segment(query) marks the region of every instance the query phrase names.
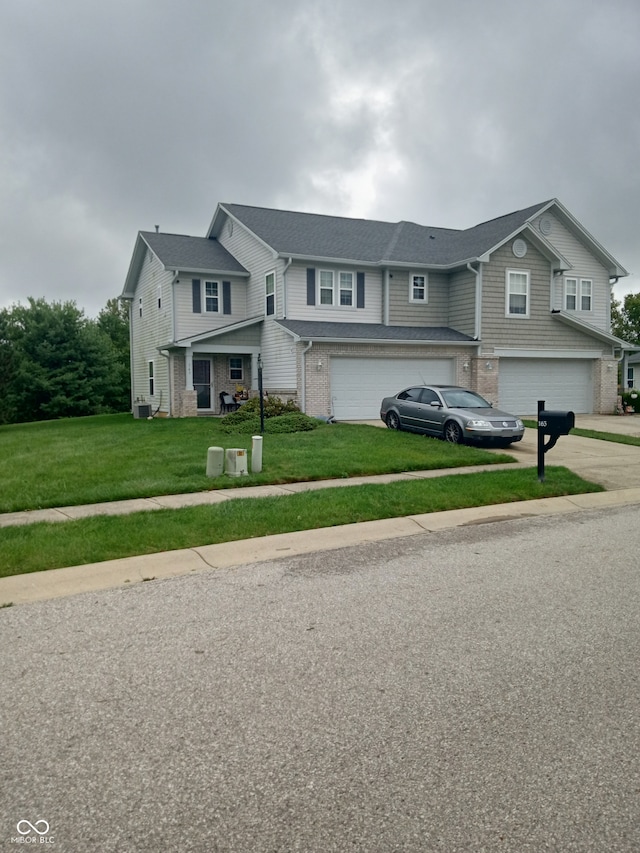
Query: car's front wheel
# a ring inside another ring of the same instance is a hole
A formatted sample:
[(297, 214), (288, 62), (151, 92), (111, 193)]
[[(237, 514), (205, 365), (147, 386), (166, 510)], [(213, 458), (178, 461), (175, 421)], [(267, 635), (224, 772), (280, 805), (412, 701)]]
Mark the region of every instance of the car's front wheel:
[(444, 436), (445, 440), (451, 443), (458, 444), (462, 442), (463, 437), (461, 427), (454, 421), (447, 421), (444, 428)]
[(396, 430), (400, 430), (400, 422), (398, 414), (394, 411), (387, 412), (386, 420), (386, 424), (389, 429)]

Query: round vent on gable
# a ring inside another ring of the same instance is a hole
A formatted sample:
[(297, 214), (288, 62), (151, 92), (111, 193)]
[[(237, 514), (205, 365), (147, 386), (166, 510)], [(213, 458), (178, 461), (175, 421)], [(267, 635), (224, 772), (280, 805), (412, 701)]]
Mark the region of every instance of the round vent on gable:
[(512, 248), (513, 253), (515, 257), (520, 258), (524, 257), (527, 252), (527, 245), (524, 240), (519, 238), (514, 241)]
[(539, 226), (541, 233), (546, 236), (550, 234), (552, 229), (552, 221), (549, 217), (544, 217), (540, 219)]

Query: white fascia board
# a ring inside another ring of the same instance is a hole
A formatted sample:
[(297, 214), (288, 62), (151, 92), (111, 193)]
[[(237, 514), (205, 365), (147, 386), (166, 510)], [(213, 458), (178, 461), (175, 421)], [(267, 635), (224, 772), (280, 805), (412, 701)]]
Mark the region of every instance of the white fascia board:
[(564, 311), (556, 311), (551, 311), (551, 315), (561, 321), (597, 339), (607, 343), (612, 346), (620, 348), (624, 350), (632, 350), (636, 348), (631, 344), (620, 339), (615, 336), (584, 321)]
[(134, 249), (121, 295), (122, 298), (133, 299), (140, 272), (146, 251), (150, 248), (144, 239), (141, 232), (138, 232)]
[(628, 271), (618, 263), (614, 257), (594, 238), (558, 199), (554, 199), (533, 215), (530, 220), (549, 210), (554, 206), (560, 214), (563, 219), (571, 225), (574, 230), (578, 232), (582, 239), (589, 244), (594, 254), (598, 255), (607, 262), (604, 266), (609, 266), (610, 275), (618, 277), (625, 277), (629, 275)]
[(194, 274), (201, 275), (239, 277), (250, 278), (250, 273), (246, 271), (235, 271), (205, 268), (200, 269), (198, 268), (183, 268), (179, 269), (174, 266), (163, 265), (163, 269), (174, 272), (177, 277), (181, 275), (188, 276)]
[(420, 346), (447, 347), (460, 346), (467, 347), (477, 347), (479, 342), (475, 341), (435, 341), (427, 339), (420, 340), (394, 339), (339, 337), (324, 337), (312, 335), (292, 335), (296, 341), (312, 341), (316, 343), (355, 344), (380, 345)]
[(294, 254), (284, 251), (278, 253), (276, 257), (283, 259), (291, 259), (294, 261), (299, 261), (316, 265), (321, 264), (343, 265), (377, 268), (382, 264), (376, 261), (366, 261), (343, 258), (323, 257), (306, 255)]

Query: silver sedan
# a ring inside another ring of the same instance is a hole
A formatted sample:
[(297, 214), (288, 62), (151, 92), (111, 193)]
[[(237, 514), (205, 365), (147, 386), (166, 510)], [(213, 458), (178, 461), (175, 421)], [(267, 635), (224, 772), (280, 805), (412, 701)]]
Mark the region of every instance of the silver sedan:
[(394, 396), (383, 398), (381, 405), (380, 417), (390, 429), (401, 429), (434, 435), (453, 443), (460, 443), (464, 441), (497, 441), (502, 444), (510, 444), (521, 440), (524, 433), (524, 425), (521, 419), (511, 414), (493, 408), (491, 404), (476, 393), (462, 387), (438, 385), (427, 386), (421, 385), (407, 388)]

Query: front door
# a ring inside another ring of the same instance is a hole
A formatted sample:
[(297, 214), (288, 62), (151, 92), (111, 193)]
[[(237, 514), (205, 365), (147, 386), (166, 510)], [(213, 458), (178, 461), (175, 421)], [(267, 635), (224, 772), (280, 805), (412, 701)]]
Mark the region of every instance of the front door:
[(198, 410), (211, 410), (212, 406), (212, 394), (211, 379), (212, 375), (211, 362), (210, 358), (197, 359), (193, 358), (193, 386), (197, 393), (197, 406)]

